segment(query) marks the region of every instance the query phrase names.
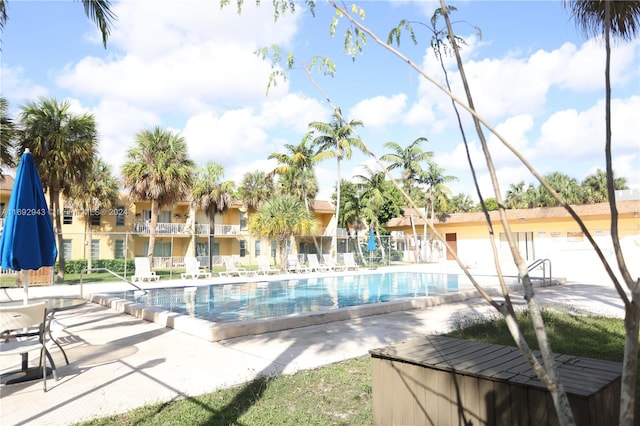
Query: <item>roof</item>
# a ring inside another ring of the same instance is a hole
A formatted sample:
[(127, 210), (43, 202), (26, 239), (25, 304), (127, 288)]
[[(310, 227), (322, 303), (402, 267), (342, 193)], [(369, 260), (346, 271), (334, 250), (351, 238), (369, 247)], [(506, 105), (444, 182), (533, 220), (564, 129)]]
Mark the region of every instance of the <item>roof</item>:
[[(569, 212), (563, 207), (541, 207), (543, 208), (521, 209), (506, 209), (507, 220), (537, 220), (571, 218)], [(455, 213), (450, 215), (444, 220), (435, 219), (434, 224), (469, 223), (467, 224), (485, 222), (485, 217), (483, 212), (472, 212), (470, 213)], [(609, 203), (597, 203), (595, 204), (576, 205), (572, 206), (577, 215), (583, 218), (591, 216), (610, 216)], [(391, 219), (386, 226), (389, 228), (406, 227), (411, 226), (410, 217), (413, 215), (415, 225), (424, 224), (419, 212), (412, 208), (405, 208), (403, 217)], [(628, 201), (619, 201), (615, 203), (619, 214), (632, 213), (640, 211), (640, 200), (632, 200)], [(491, 220), (495, 221), (499, 220), (499, 211), (489, 211)]]
[(14, 178), (13, 177), (8, 175), (3, 175), (5, 176), (0, 177), (0, 190), (5, 190), (9, 191), (12, 190), (14, 182)]

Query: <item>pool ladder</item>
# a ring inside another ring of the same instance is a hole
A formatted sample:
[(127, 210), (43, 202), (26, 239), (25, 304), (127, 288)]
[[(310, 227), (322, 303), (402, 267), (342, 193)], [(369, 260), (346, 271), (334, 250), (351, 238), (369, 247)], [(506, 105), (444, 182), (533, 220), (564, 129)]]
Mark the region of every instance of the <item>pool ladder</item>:
[[(537, 268), (542, 267), (543, 277), (543, 284), (547, 284), (551, 284), (552, 280), (552, 272), (551, 261), (548, 259), (537, 259), (526, 268), (529, 272)], [(518, 283), (520, 284), (522, 279), (518, 275)], [(546, 274), (547, 268), (548, 264), (548, 270), (549, 274), (548, 279)]]
[(88, 269), (86, 268), (81, 271), (80, 278), (80, 293), (81, 297), (84, 297), (83, 292), (83, 274), (87, 273), (92, 272), (106, 271), (107, 272), (128, 284), (134, 287), (145, 294), (148, 292), (139, 286), (123, 277), (107, 268), (94, 268)]

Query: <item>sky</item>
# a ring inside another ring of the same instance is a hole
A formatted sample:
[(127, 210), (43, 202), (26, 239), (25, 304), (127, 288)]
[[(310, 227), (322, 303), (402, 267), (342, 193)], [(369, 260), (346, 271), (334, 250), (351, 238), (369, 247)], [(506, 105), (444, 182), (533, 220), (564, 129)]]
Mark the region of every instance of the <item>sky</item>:
[[(211, 160), (224, 166), (224, 178), (240, 182), (246, 172), (274, 170), (276, 164), (267, 157), (273, 152), (286, 152), (284, 144), (298, 145), (313, 121), (329, 122), (333, 111), (324, 94), (340, 107), (346, 119), (364, 122), (356, 131), (378, 158), (391, 150), (383, 145), (390, 140), (404, 147), (420, 137), (428, 138), (422, 149), (433, 152), (435, 162), (457, 180), (448, 184), (453, 194), (466, 193), (477, 201), (463, 141), (450, 100), (432, 83), (372, 39), (354, 60), (344, 52), (344, 32), (348, 27), (346, 19), (339, 20), (334, 38), (329, 33), (335, 11), (320, 1), (314, 18), (301, 2), (295, 12), (275, 21), (271, 2), (245, 1), (241, 15), (234, 5), (221, 9), (217, 0), (145, 0), (114, 2), (115, 22), (105, 50), (96, 26), (86, 18), (80, 1), (7, 1), (9, 18), (2, 35), (0, 92), (9, 102), (14, 114), (25, 104), (46, 97), (69, 101), (74, 112), (94, 114), (99, 131), (99, 154), (118, 174), (137, 132), (157, 126), (179, 132), (186, 140), (191, 158), (200, 166)], [(605, 166), (604, 147), (604, 43), (581, 34), (561, 1), (455, 1), (454, 31), (467, 42), (461, 54), (477, 112), (530, 162), (539, 174), (561, 171), (579, 181)], [(640, 188), (640, 41), (613, 44), (611, 68), (613, 160), (615, 175), (625, 177), (631, 188)], [(444, 83), (444, 74), (430, 47), (429, 21), (439, 2), (425, 1), (357, 1), (365, 11), (363, 23), (382, 39), (403, 19), (414, 22), (418, 45), (404, 32), (398, 49), (438, 82)], [(318, 56), (330, 57), (337, 65), (334, 77), (313, 74), (314, 82), (298, 67), (266, 93), (272, 64), (257, 57), (255, 50), (277, 44), (286, 53), (291, 52), (301, 65)], [(537, 183), (525, 167), (486, 130), (503, 196), (513, 182)], [(493, 196), (481, 148), (468, 113), (462, 112), (465, 133), (484, 197)], [(336, 161), (327, 159), (315, 168), (321, 189), (316, 199), (329, 200), (336, 180)], [(362, 164), (375, 165), (371, 158), (355, 150), (351, 159), (342, 162), (342, 178), (363, 174)], [(453, 57), (444, 58), (452, 92), (464, 98), (460, 76)]]

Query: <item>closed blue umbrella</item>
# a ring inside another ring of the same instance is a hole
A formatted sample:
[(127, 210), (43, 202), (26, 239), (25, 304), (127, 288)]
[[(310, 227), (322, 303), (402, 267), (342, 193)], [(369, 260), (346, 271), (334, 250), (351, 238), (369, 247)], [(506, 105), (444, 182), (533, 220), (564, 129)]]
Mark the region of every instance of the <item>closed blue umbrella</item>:
[(369, 238), (368, 242), (367, 249), (369, 252), (370, 262), (370, 266), (372, 266), (372, 263), (373, 253), (376, 249), (376, 244), (375, 239), (374, 232), (373, 228), (370, 228), (369, 233)]
[[(3, 269), (12, 269), (18, 271), (36, 270), (44, 266), (54, 266), (57, 255), (57, 251), (52, 223), (41, 182), (33, 158), (28, 149), (26, 149), (19, 163), (6, 214), (4, 226), (0, 240), (0, 246), (1, 264)], [(24, 302), (28, 302), (28, 273), (24, 272), (23, 282), (24, 286)]]

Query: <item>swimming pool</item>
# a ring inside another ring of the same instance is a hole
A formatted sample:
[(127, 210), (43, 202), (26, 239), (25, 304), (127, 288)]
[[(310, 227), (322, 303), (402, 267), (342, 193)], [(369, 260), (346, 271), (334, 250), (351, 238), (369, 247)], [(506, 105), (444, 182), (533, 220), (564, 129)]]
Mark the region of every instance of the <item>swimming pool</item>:
[(306, 314), (364, 305), (368, 305), (441, 294), (472, 288), (465, 276), (439, 273), (389, 272), (370, 274), (310, 277), (270, 281), (256, 281), (234, 284), (220, 284), (197, 286), (148, 289), (146, 294), (132, 291), (126, 293), (124, 297), (128, 300), (144, 305), (186, 315), (216, 323), (225, 323)]

